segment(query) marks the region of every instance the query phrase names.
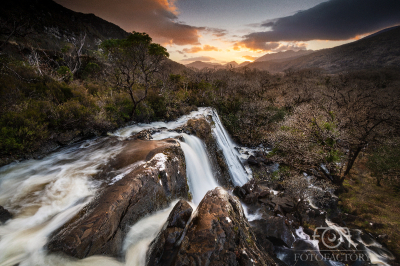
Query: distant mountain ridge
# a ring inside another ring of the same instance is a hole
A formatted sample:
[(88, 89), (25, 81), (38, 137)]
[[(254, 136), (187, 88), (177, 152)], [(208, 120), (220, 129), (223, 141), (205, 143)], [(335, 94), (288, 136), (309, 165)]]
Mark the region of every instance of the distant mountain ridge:
[(396, 67), (400, 68), (400, 26), (396, 26), (373, 34), (354, 42), (327, 49), (316, 51), (308, 55), (301, 56), (290, 60), (253, 62), (246, 67), (270, 71), (271, 72), (281, 72), (287, 69), (319, 68), (324, 70), (328, 73), (337, 73), (347, 71), (353, 71), (365, 69), (370, 69), (386, 67)]
[(229, 68), (236, 68), (244, 65), (240, 64), (239, 65), (236, 61), (232, 61), (224, 64), (215, 63), (199, 61), (195, 61), (191, 63), (185, 65), (186, 67), (200, 69), (200, 70), (204, 68), (222, 69)]

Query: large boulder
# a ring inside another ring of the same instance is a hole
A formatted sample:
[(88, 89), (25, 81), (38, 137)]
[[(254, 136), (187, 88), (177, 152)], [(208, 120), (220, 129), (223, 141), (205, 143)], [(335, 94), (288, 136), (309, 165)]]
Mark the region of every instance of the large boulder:
[(149, 249), (147, 253), (147, 265), (155, 266), (158, 265), (171, 265), (176, 254), (179, 248), (179, 241), (190, 218), (193, 210), (189, 204), (185, 200), (180, 200), (175, 206), (171, 212), (167, 221), (162, 230), (150, 245)]
[(217, 188), (207, 193), (199, 205), (195, 215), (192, 219), (188, 226), (187, 232), (183, 239), (176, 257), (171, 265), (232, 265), (277, 265), (269, 255), (261, 251), (257, 245), (257, 241), (245, 217), (239, 200), (235, 197), (229, 194), (223, 188)]
[[(166, 207), (174, 198), (188, 198), (189, 193), (187, 182), (184, 155), (178, 142), (173, 139), (159, 141), (137, 140), (126, 141), (125, 146), (121, 153), (106, 167), (104, 171), (94, 178), (105, 179), (107, 185), (102, 192), (77, 215), (54, 234), (51, 238), (47, 247), (52, 252), (62, 252), (78, 258), (82, 258), (96, 254), (100, 254), (117, 257), (121, 255), (123, 240), (132, 225), (143, 217), (153, 212)], [(110, 182), (109, 173), (118, 173), (118, 169), (125, 172), (121, 177)]]
[(265, 242), (264, 239), (267, 239), (275, 245), (283, 245), (290, 248), (296, 240), (294, 236), (293, 228), (285, 217), (277, 217), (271, 216), (266, 219), (255, 220), (250, 223), (260, 243), (261, 244)]

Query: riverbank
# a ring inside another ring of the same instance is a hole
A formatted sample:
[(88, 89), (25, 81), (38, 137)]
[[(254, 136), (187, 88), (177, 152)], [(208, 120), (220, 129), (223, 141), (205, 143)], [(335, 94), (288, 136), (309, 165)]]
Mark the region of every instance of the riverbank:
[(397, 261), (400, 261), (400, 202), (399, 193), (389, 181), (383, 181), (380, 187), (376, 185), (376, 179), (371, 176), (371, 173), (366, 166), (366, 156), (356, 161), (353, 171), (352, 169), (349, 179), (345, 181), (344, 186), (347, 191), (340, 195), (340, 208), (350, 217), (347, 221), (348, 226), (354, 228), (359, 228), (377, 237), (381, 243), (387, 246), (397, 258)]

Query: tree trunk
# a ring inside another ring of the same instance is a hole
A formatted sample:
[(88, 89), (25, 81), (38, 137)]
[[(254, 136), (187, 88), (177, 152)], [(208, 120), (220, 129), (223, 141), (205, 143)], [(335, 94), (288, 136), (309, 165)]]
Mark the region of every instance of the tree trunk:
[(137, 106), (137, 103), (135, 102), (132, 103), (134, 104), (133, 107), (131, 114), (130, 119), (132, 122), (134, 119)]
[(350, 150), (350, 154), (347, 165), (345, 172), (343, 176), (340, 180), (340, 184), (338, 185), (342, 186), (345, 178), (346, 178), (353, 166), (355, 161), (357, 158), (363, 147), (362, 145), (359, 145), (353, 154)]

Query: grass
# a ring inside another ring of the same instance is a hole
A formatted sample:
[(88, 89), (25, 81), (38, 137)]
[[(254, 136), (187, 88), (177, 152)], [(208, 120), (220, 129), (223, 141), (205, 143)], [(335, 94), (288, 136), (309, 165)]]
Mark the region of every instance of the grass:
[[(396, 257), (400, 260), (400, 197), (399, 192), (395, 192), (393, 185), (386, 181), (382, 181), (381, 187), (377, 187), (375, 178), (371, 177), (371, 173), (366, 166), (366, 158), (360, 158), (355, 164), (349, 178), (345, 181), (344, 185), (347, 191), (340, 196), (342, 210), (349, 213), (356, 215), (360, 218), (349, 225), (360, 228), (374, 235), (381, 235), (386, 234), (388, 238), (382, 241)], [(371, 228), (370, 223), (377, 224), (382, 224), (383, 226), (376, 228)]]

